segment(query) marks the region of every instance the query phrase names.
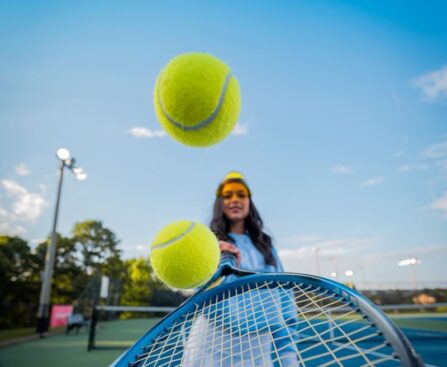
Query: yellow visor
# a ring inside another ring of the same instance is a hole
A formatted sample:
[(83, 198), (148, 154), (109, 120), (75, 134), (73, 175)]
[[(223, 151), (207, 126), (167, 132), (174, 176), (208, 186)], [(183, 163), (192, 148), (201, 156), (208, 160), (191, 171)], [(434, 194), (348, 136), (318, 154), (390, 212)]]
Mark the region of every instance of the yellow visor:
[(248, 198), (250, 196), (247, 188), (243, 183), (237, 182), (230, 182), (225, 184), (224, 184), (221, 192), (221, 196), (224, 200), (231, 199), (235, 196), (240, 199)]

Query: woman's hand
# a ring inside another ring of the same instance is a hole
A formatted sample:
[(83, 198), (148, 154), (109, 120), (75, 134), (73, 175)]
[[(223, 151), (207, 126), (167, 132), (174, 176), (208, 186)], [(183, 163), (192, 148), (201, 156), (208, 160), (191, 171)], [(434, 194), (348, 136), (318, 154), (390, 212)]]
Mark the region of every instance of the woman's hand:
[(219, 241), (219, 245), (221, 253), (222, 252), (229, 252), (235, 255), (237, 260), (237, 264), (238, 268), (240, 266), (241, 258), (240, 250), (233, 244), (225, 241)]

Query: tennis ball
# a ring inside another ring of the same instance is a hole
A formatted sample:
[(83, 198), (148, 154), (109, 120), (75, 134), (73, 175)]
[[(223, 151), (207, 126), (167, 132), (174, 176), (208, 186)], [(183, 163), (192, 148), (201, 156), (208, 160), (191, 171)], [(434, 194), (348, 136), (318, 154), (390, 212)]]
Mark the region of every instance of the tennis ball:
[(240, 113), (240, 91), (238, 82), (227, 65), (215, 57), (204, 53), (186, 53), (173, 58), (161, 72), (156, 82), (154, 93), (154, 104), (157, 117), (164, 129), (176, 140), (186, 145), (196, 147), (205, 147), (213, 145), (221, 141), (232, 131)]
[(184, 220), (180, 220), (172, 223), (163, 228), (155, 237), (151, 245), (151, 249), (150, 258), (152, 266), (157, 276), (166, 284), (172, 287), (185, 289), (194, 288), (205, 283), (216, 271), (220, 258), (220, 251), (217, 238), (209, 228), (202, 224)]

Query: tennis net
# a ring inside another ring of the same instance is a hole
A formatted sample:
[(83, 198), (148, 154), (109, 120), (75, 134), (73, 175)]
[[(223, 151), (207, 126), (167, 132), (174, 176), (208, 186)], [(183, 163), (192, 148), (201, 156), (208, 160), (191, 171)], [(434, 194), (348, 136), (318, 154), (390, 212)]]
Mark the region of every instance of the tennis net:
[[(92, 314), (89, 336), (88, 350), (99, 349), (125, 349), (129, 347), (167, 314), (176, 308), (172, 307), (144, 307), (122, 306), (96, 306)], [(437, 303), (425, 305), (381, 305), (382, 310), (401, 328), (410, 340), (425, 343), (436, 339), (445, 341), (447, 346), (447, 303)], [(345, 310), (340, 309), (327, 311), (333, 314), (335, 322), (350, 322), (342, 318), (336, 316)], [(314, 311), (310, 308), (302, 311), (310, 314)], [(331, 327), (329, 322), (326, 327)]]

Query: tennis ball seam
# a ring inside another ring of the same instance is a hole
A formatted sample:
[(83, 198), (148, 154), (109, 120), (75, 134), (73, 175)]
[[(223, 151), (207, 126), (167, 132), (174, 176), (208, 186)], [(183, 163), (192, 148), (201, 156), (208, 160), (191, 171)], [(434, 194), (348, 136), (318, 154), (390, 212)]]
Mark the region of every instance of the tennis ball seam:
[[(203, 224), (187, 220), (180, 220), (172, 223), (161, 230), (156, 236), (151, 245), (150, 259), (155, 273), (164, 283), (171, 287), (183, 289), (194, 288), (206, 282), (214, 273), (218, 265), (220, 256), (220, 252), (217, 238), (209, 228)], [(154, 246), (158, 247), (154, 250)]]
[(163, 104), (160, 89), (160, 84), (164, 73), (160, 76), (160, 80), (157, 89), (157, 93), (158, 97), (157, 100), (164, 116), (171, 124), (184, 131), (196, 131), (201, 129), (207, 126), (213, 122), (217, 116), (224, 102), (226, 94), (232, 75), (231, 70), (225, 78), (224, 85), (221, 92), (217, 105), (214, 110), (209, 117), (204, 120), (199, 122), (196, 124), (191, 126), (187, 126), (176, 120), (167, 112)]
[(191, 222), (190, 226), (183, 232), (177, 236), (167, 241), (157, 244), (152, 245), (152, 250), (157, 250), (168, 246), (171, 245), (184, 237), (193, 230), (197, 223)]

